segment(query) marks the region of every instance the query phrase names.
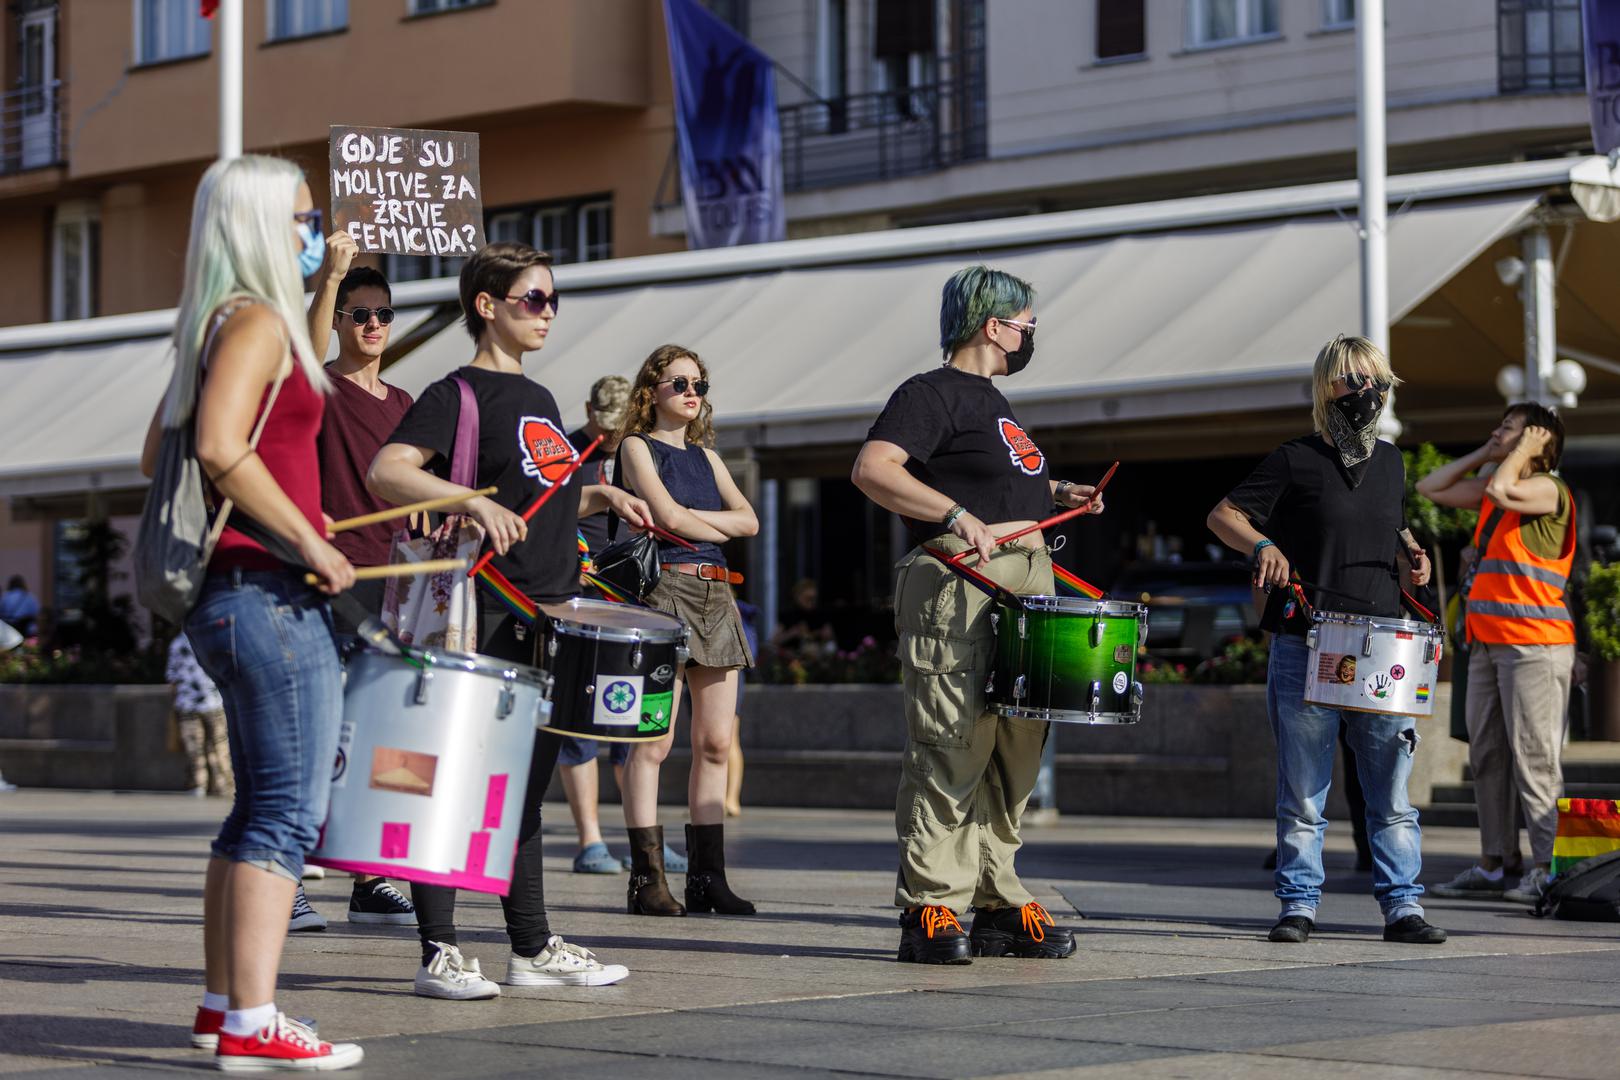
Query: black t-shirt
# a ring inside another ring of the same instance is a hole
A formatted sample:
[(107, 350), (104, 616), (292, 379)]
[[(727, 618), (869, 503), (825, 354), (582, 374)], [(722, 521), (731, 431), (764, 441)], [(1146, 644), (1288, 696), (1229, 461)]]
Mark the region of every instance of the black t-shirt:
[[(919, 481), (944, 494), (986, 523), (1040, 520), (1053, 505), (1046, 458), (1019, 423), (1006, 399), (989, 379), (947, 365), (909, 378), (896, 389), (866, 439), (892, 443), (908, 453), (907, 471)], [(906, 518), (907, 525), (920, 540), (930, 540), (949, 531), (937, 521), (924, 522)]]
[[(1402, 612), (1397, 562), (1399, 547), (1398, 530), (1404, 527), (1405, 471), (1399, 450), (1379, 440), (1358, 487), (1348, 481), (1336, 450), (1317, 434), (1291, 440), (1275, 450), (1226, 497), (1277, 545), (1299, 578), (1312, 584), (1304, 588), (1307, 599), (1314, 607), (1351, 614), (1391, 616)], [(1272, 589), (1261, 624), (1266, 630), (1303, 636), (1310, 627), (1309, 617), (1294, 600), (1292, 590)]]
[[(493, 500), (519, 515), (566, 470), (577, 455), (563, 427), (554, 397), (547, 389), (521, 374), (500, 373), (468, 366), (429, 386), (411, 408), (388, 441), (427, 448), (435, 453), (427, 468), (437, 475), (448, 478), (460, 407), (460, 393), (453, 379), (457, 375), (471, 385), (480, 411), (476, 487), (497, 486)], [(578, 524), (578, 493), (570, 477), (570, 491), (559, 492), (528, 522), (527, 538), (491, 563), (519, 589), (538, 604), (565, 600), (577, 594), (579, 562), (576, 535)]]
[[(575, 477), (585, 484), (612, 485), (616, 459), (613, 454), (604, 454), (599, 445), (586, 459)], [(599, 553), (608, 543), (609, 513), (605, 512), (579, 518), (578, 531), (585, 538), (590, 554)], [(592, 442), (594, 437), (588, 434), (584, 427), (568, 434), (568, 440), (577, 452), (583, 452)]]

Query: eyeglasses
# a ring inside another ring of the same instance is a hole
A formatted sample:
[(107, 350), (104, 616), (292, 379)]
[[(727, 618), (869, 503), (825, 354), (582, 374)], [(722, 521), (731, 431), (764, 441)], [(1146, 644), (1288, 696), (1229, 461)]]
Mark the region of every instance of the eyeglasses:
[(670, 385), (676, 394), (685, 394), (689, 387), (700, 397), (706, 397), (711, 385), (707, 379), (690, 380), (684, 376), (680, 376), (654, 384), (659, 386)]
[(997, 321), (1005, 325), (1011, 326), (1020, 330), (1035, 331), (1037, 320), (1033, 319), (1027, 322), (1010, 319), (998, 319)]
[(525, 293), (515, 296), (506, 296), (505, 299), (510, 302), (519, 302), (523, 304), (527, 313), (531, 316), (541, 316), (549, 305), (554, 315), (558, 312), (560, 302), (559, 294), (555, 291), (548, 293), (540, 289), (532, 289)]
[(1386, 393), (1392, 388), (1392, 383), (1387, 380), (1370, 376), (1358, 371), (1351, 371), (1334, 377), (1331, 381), (1344, 383), (1347, 388), (1353, 391), (1359, 391), (1370, 385), (1374, 387), (1381, 393)]
[(323, 224), (323, 213), (320, 209), (316, 208), (307, 211), (295, 212), (293, 216), (296, 222), (312, 225), (314, 232), (318, 235), (324, 235)]
[(349, 316), (358, 327), (369, 322), (374, 314), (380, 325), (387, 326), (394, 320), (395, 312), (391, 307), (381, 307), (373, 309), (366, 307), (356, 307), (346, 312), (339, 308), (338, 314)]

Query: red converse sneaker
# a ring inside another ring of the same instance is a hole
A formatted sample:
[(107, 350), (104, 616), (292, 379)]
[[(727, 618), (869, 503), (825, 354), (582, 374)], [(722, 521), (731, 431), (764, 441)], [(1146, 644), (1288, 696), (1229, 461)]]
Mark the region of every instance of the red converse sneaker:
[(264, 1029), (250, 1035), (236, 1035), (220, 1030), (215, 1063), (223, 1071), (261, 1071), (276, 1069), (327, 1071), (348, 1068), (359, 1064), (363, 1058), (363, 1050), (354, 1043), (323, 1043), (309, 1027), (278, 1013)]
[(197, 1010), (191, 1035), (191, 1044), (193, 1048), (212, 1050), (216, 1048), (219, 1040), (219, 1035), (224, 1019), (224, 1011), (209, 1009), (199, 1006)]

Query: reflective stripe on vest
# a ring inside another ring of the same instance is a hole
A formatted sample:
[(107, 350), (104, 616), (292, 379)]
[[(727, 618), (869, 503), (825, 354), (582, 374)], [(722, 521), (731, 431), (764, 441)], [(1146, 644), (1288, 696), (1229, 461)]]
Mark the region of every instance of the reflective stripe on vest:
[(1573, 622), (1572, 618), (1567, 608), (1562, 605), (1554, 607), (1480, 600), (1469, 602), (1468, 611), (1469, 616), (1478, 616), (1545, 620), (1557, 622)]
[(1491, 558), (1479, 560), (1475, 571), (1475, 575), (1497, 574), (1529, 578), (1563, 589), (1567, 584), (1567, 576), (1560, 574), (1556, 571), (1529, 564), (1502, 559)]

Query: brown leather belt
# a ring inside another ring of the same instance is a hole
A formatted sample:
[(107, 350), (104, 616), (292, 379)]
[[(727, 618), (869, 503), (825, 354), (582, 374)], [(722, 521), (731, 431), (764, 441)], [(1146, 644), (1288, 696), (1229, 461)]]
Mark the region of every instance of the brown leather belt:
[(742, 574), (728, 570), (724, 567), (712, 564), (678, 563), (676, 564), (662, 564), (663, 570), (697, 577), (704, 580), (723, 582), (732, 585), (740, 585), (744, 579)]

